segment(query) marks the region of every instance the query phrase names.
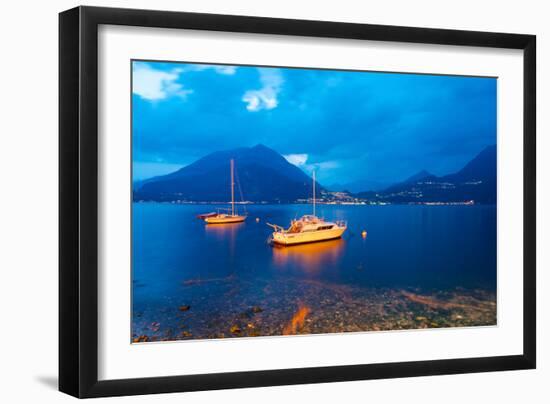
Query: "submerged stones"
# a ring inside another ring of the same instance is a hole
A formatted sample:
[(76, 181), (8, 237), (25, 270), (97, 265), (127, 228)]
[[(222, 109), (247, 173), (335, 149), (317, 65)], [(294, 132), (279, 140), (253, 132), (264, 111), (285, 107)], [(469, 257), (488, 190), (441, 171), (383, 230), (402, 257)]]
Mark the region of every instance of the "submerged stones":
[(249, 319), (255, 316), (255, 315), (263, 312), (263, 309), (260, 307), (258, 306), (254, 306), (244, 311), (239, 314), (239, 317), (243, 319)]
[(146, 342), (150, 341), (149, 340), (149, 338), (145, 335), (141, 335), (137, 337), (134, 337), (132, 341), (135, 343)]
[[(158, 340), (203, 339), (268, 336), (278, 336), (286, 334), (315, 334), (416, 329), (490, 325), (496, 325), (496, 295), (493, 291), (454, 289), (450, 290), (424, 291), (416, 289), (369, 288), (350, 285), (331, 284), (314, 280), (286, 279), (269, 280), (253, 279), (225, 279), (203, 282), (182, 288), (182, 296), (187, 304), (177, 306), (177, 311), (166, 308), (174, 307), (174, 301), (167, 299), (166, 305), (160, 304), (155, 307), (141, 307), (135, 311), (132, 321), (133, 342), (146, 342)], [(172, 333), (168, 330), (179, 330)]]

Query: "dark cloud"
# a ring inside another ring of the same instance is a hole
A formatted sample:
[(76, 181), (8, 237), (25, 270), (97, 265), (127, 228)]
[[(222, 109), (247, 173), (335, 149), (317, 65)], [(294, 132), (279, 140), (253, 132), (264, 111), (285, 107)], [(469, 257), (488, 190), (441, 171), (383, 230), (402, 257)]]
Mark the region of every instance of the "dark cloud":
[[(197, 68), (192, 65), (148, 63), (148, 67), (161, 72), (178, 72), (172, 88), (189, 90), (184, 96), (174, 95), (152, 101), (133, 93), (134, 161), (185, 164), (213, 151), (263, 143), (282, 154), (308, 154), (308, 164), (328, 164), (319, 173), (319, 179), (327, 183), (349, 183), (365, 180), (391, 182), (405, 178), (422, 169), (439, 174), (446, 174), (459, 168), (486, 145), (496, 143), (496, 79), (402, 74), (294, 69), (270, 69), (264, 72), (254, 67), (242, 67), (224, 72), (211, 68)], [(248, 93), (258, 97), (257, 110), (251, 110), (250, 96), (243, 102), (243, 96)]]

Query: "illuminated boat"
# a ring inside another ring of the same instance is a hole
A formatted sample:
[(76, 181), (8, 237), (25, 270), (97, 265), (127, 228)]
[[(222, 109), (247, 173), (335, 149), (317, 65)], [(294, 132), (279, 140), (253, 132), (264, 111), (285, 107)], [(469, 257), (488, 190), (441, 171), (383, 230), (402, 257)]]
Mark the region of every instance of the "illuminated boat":
[(344, 221), (326, 221), (322, 218), (318, 218), (315, 213), (316, 206), (315, 185), (315, 171), (313, 174), (313, 215), (305, 215), (298, 219), (292, 220), (289, 228), (287, 229), (277, 225), (269, 224), (274, 230), (270, 239), (274, 244), (286, 246), (299, 244), (332, 240), (340, 238), (347, 229), (347, 223)]
[(245, 222), (246, 215), (238, 215), (235, 209), (234, 192), (234, 187), (235, 183), (234, 178), (234, 161), (232, 158), (230, 161), (231, 183), (231, 208), (230, 212), (226, 213), (219, 212), (200, 215), (207, 224), (225, 224)]

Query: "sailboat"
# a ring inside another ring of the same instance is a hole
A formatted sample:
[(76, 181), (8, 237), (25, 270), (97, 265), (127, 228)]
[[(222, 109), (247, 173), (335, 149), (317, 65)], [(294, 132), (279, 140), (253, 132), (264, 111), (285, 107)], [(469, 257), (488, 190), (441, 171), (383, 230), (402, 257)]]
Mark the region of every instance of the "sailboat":
[(326, 221), (316, 216), (315, 173), (313, 171), (313, 215), (303, 215), (300, 219), (292, 220), (289, 228), (287, 229), (277, 225), (269, 224), (274, 230), (271, 239), (274, 244), (285, 246), (300, 244), (305, 243), (318, 242), (337, 239), (341, 237), (348, 227), (346, 221)]
[(230, 160), (231, 184), (231, 213), (210, 213), (199, 216), (208, 224), (226, 224), (244, 222), (247, 216), (237, 214), (235, 209), (234, 192), (234, 187), (235, 183), (234, 178), (234, 161), (233, 159)]

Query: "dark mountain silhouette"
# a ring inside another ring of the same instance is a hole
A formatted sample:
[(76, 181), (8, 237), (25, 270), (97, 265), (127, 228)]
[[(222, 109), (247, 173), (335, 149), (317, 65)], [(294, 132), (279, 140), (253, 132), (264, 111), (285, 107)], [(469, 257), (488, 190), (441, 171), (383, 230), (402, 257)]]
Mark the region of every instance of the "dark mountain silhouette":
[(378, 181), (376, 180), (362, 179), (351, 182), (343, 183), (333, 183), (329, 185), (324, 184), (325, 188), (326, 188), (330, 191), (339, 192), (348, 192), (352, 193), (356, 192), (360, 192), (366, 189), (369, 189), (375, 191), (384, 189), (388, 187), (391, 183)]
[(427, 202), (463, 202), (472, 200), (476, 203), (492, 204), (496, 203), (497, 150), (494, 144), (484, 149), (458, 172), (440, 177), (433, 175), (426, 171), (421, 171), (403, 182), (393, 185), (382, 191), (375, 192), (369, 191), (355, 194), (360, 198), (396, 203)]
[(396, 184), (390, 186), (383, 191), (390, 192), (394, 190), (398, 190), (411, 185), (411, 184), (415, 184), (423, 180), (432, 179), (437, 177), (425, 170), (422, 170), (417, 173), (409, 177), (403, 181)]
[(433, 177), (433, 174), (432, 174), (425, 170), (422, 170), (408, 178), (404, 181), (402, 182), (407, 183), (416, 182), (424, 179), (428, 177)]
[(496, 180), (496, 174), (497, 152), (496, 145), (492, 145), (487, 147), (483, 150), (472, 160), (468, 163), (461, 170), (454, 174), (448, 175), (442, 178), (448, 180), (458, 182), (485, 180), (487, 181)]
[[(297, 167), (291, 164), (283, 157), (273, 150), (263, 145), (257, 145), (250, 148), (240, 148), (232, 150), (214, 152), (171, 174), (153, 178), (141, 183), (138, 187), (134, 187), (134, 201), (172, 201), (176, 200), (194, 202), (225, 202), (230, 200), (230, 160), (234, 159), (238, 186), (235, 187), (235, 198), (237, 202), (241, 200), (240, 190), (245, 201), (292, 202), (297, 200), (310, 198), (312, 194), (312, 179)], [(317, 185), (319, 194), (324, 190), (321, 186)]]
[[(310, 177), (275, 151), (263, 145), (258, 145), (253, 147), (214, 152), (171, 174), (148, 179), (134, 184), (134, 200), (141, 201), (226, 202), (230, 200), (230, 159), (235, 159), (237, 186), (235, 193), (236, 200), (241, 201), (241, 191), (244, 201), (282, 203), (293, 202), (310, 198), (312, 194), (312, 181)], [(464, 202), (472, 200), (476, 203), (492, 204), (496, 203), (496, 144), (485, 148), (458, 172), (443, 176), (437, 176), (423, 170), (400, 182), (381, 190), (350, 193), (350, 197), (379, 202), (402, 203), (447, 202)], [(317, 183), (317, 195), (329, 199), (334, 197), (329, 192)]]

